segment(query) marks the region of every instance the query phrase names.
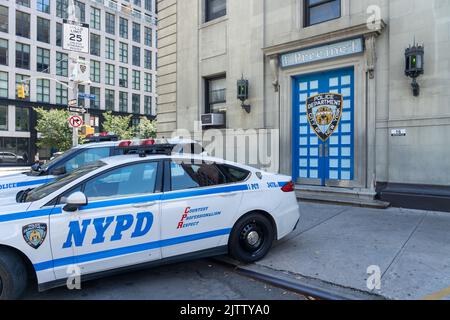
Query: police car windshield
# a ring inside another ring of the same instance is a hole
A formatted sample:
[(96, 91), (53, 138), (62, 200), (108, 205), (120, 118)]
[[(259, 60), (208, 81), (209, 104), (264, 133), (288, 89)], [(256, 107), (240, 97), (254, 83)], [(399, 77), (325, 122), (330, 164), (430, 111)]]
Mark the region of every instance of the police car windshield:
[(92, 171), (107, 165), (101, 161), (96, 162), (85, 166), (68, 174), (57, 179), (52, 182), (48, 183), (29, 191), (24, 200), (25, 203), (36, 201), (42, 199), (61, 188), (68, 184), (85, 175)]
[(62, 155), (57, 157), (40, 167), (40, 172), (44, 172), (48, 170), (49, 167), (58, 162), (62, 162), (67, 158), (71, 156), (72, 154), (76, 153), (78, 149), (70, 149)]

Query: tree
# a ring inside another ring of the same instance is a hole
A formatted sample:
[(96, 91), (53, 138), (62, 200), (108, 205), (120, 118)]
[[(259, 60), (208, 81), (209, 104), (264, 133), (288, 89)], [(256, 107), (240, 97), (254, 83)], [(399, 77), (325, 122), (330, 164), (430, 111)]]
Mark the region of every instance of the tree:
[(53, 109), (49, 110), (45, 110), (42, 108), (34, 108), (38, 115), (36, 129), (40, 137), (37, 144), (40, 147), (56, 148), (58, 151), (63, 152), (69, 150), (72, 146), (73, 131), (68, 124), (68, 119), (70, 116), (69, 111)]
[(137, 132), (140, 138), (143, 139), (155, 139), (157, 136), (156, 121), (151, 120), (144, 116), (145, 117), (141, 117), (140, 122), (137, 128)]
[(104, 113), (103, 112), (104, 120), (102, 127), (104, 132), (113, 133), (119, 136), (119, 139), (123, 140), (132, 139), (134, 135), (132, 127), (130, 126), (132, 115), (126, 116), (116, 116), (111, 114), (113, 113), (109, 111)]

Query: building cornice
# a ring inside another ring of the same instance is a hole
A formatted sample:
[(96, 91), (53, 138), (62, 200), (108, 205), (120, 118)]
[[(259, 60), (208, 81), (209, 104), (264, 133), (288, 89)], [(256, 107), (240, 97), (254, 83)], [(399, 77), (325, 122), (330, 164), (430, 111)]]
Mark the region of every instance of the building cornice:
[(266, 47), (262, 49), (265, 55), (269, 57), (278, 56), (279, 54), (303, 49), (341, 40), (358, 37), (364, 37), (366, 38), (381, 35), (386, 27), (386, 23), (382, 20), (377, 28), (368, 28), (367, 24), (362, 24), (326, 33), (306, 38), (288, 42), (272, 46)]

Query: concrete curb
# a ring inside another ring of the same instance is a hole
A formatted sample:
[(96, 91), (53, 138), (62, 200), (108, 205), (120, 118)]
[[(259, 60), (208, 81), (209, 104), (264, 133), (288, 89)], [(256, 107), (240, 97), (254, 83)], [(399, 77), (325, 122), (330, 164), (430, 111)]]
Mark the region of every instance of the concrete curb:
[(342, 300), (389, 300), (379, 295), (351, 288), (347, 288), (317, 279), (307, 278), (299, 275), (295, 275), (285, 272), (275, 270), (255, 264), (249, 265), (244, 265), (228, 257), (217, 257), (215, 261), (234, 268), (236, 272), (259, 281), (267, 283), (271, 285), (289, 290), (305, 296), (321, 300), (333, 300), (337, 301)]

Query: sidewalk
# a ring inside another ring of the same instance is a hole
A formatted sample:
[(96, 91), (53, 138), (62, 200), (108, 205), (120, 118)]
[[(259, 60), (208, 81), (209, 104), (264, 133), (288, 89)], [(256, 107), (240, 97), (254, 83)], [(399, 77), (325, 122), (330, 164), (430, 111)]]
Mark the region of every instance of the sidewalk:
[[(295, 281), (303, 281), (300, 279), (315, 279), (342, 287), (355, 289), (380, 295), (390, 299), (422, 299), (431, 295), (436, 299), (450, 299), (450, 213), (442, 213), (391, 208), (384, 210), (306, 203), (300, 203), (302, 217), (299, 229), (286, 239), (276, 245), (265, 259), (256, 264), (243, 267), (255, 271), (264, 268), (281, 277), (288, 275)], [(367, 287), (367, 267), (377, 265), (381, 270), (381, 290), (370, 291)]]
[(0, 177), (14, 174), (22, 172), (25, 172), (30, 170), (30, 166), (24, 167), (18, 167), (14, 166), (16, 167), (0, 167)]

